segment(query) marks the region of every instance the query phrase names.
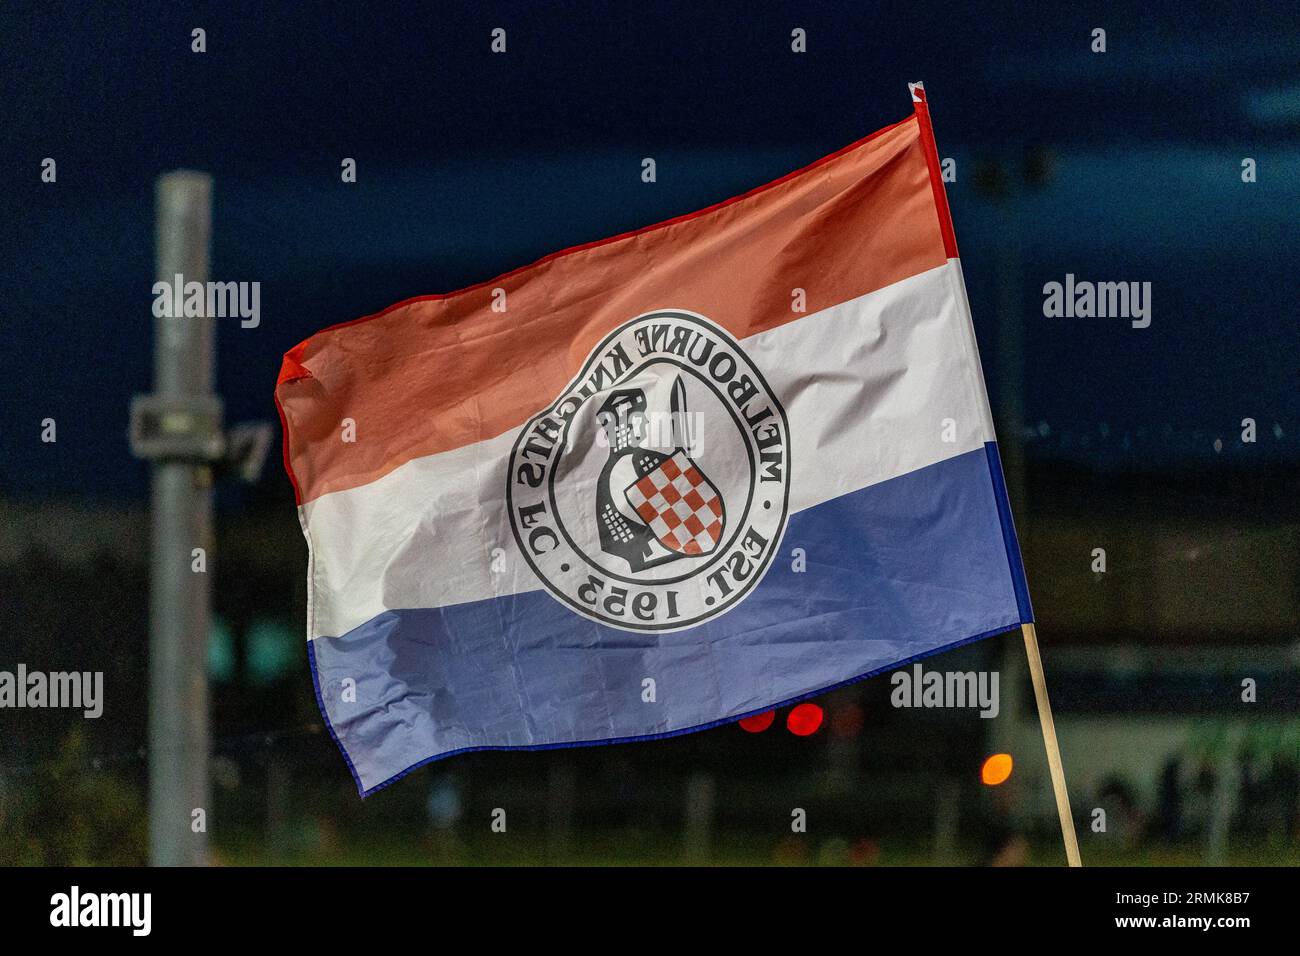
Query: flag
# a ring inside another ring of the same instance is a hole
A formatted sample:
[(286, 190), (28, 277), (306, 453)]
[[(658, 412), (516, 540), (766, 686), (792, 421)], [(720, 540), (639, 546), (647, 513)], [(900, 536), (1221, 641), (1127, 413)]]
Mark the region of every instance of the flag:
[(309, 549), (307, 638), (318, 704), (364, 796), (434, 759), (480, 749), (531, 749), (653, 739), (735, 721), (1032, 620), (924, 92), (915, 85), (913, 115), (781, 179), (696, 213), (562, 252), (460, 292), (416, 298), (316, 334), (286, 353), (276, 392), (285, 434), (284, 456)]

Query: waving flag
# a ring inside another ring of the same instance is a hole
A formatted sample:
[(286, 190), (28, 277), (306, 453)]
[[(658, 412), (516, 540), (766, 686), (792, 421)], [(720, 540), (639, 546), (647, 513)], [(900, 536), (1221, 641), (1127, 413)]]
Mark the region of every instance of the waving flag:
[(436, 758), (475, 749), (528, 749), (656, 738), (735, 720), (1032, 620), (923, 90), (917, 85), (914, 115), (784, 178), (697, 213), (563, 252), (461, 292), (417, 298), (313, 336), (286, 354), (276, 391), (285, 430), (285, 457), (310, 551), (308, 649), (321, 709), (364, 795)]

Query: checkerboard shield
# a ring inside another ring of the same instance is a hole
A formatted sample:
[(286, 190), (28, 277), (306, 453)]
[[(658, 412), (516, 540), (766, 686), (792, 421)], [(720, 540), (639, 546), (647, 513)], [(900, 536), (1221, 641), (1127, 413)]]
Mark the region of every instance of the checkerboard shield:
[(682, 555), (693, 556), (710, 553), (720, 543), (725, 520), (723, 500), (712, 484), (682, 448), (678, 448), (671, 456), (625, 489), (625, 495), (629, 503), (665, 547)]

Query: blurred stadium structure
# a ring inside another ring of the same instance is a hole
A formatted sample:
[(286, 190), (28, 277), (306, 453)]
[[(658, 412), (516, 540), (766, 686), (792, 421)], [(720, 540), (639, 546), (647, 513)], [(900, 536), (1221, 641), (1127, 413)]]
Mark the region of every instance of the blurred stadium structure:
[[(561, 247), (688, 211), (777, 176), (906, 113), (903, 79), (922, 74), (932, 92), (940, 151), (958, 160), (949, 194), (1018, 511), (1018, 524), (1085, 863), (1293, 863), (1300, 847), (1300, 440), (1294, 357), (1297, 351), (1294, 211), (1300, 202), (1299, 31), (1284, 13), (1207, 12), (1192, 24), (1133, 5), (1104, 15), (1117, 46), (1104, 68), (1086, 52), (1090, 19), (1016, 11), (1014, 23), (919, 5), (885, 24), (855, 14), (843, 25), (808, 14), (814, 42), (840, 45), (817, 64), (826, 77), (793, 76), (734, 41), (736, 15), (692, 21), (703, 40), (677, 27), (687, 7), (635, 28), (647, 50), (689, 45), (719, 90), (715, 105), (682, 110), (701, 79), (688, 69), (628, 94), (641, 108), (591, 111), (586, 72), (551, 80), (575, 141), (560, 151), (551, 117), (529, 118), (511, 82), (483, 79), (479, 60), (449, 50), (445, 77), (479, 77), (445, 108), (473, 148), (454, 152), (441, 118), (426, 130), (392, 92), (402, 81), (419, 90), (425, 50), (387, 57), (399, 74), (348, 99), (325, 65), (302, 64), (284, 80), (297, 95), (265, 98), (261, 78), (278, 75), (285, 45), (339, 33), (324, 21), (271, 41), (214, 15), (215, 33), (243, 46), (249, 86), (165, 66), (169, 31), (188, 37), (189, 22), (173, 13), (156, 20), (125, 67), (148, 89), (116, 102), (98, 86), (131, 30), (108, 12), (27, 32), (17, 63), (40, 77), (49, 47), (80, 52), (13, 136), (57, 128), (49, 149), (62, 157), (59, 193), (16, 183), (10, 196), (33, 229), (0, 239), (4, 261), (30, 264), (0, 282), (13, 322), (6, 325), (5, 459), (0, 464), (0, 666), (103, 672), (107, 703), (98, 721), (62, 710), (0, 712), (0, 863), (145, 862), (149, 520), (143, 467), (129, 458), (126, 401), (147, 388), (153, 177), (182, 162), (214, 170), (214, 274), (262, 281), (268, 318), (256, 335), (222, 327), (217, 378), (233, 419), (268, 417), (279, 353), (315, 329), (413, 295), (463, 286)], [(320, 722), (303, 653), (306, 555), (286, 480), (273, 464), (253, 487), (218, 487), (208, 655), (213, 724), (211, 843), (216, 862), (537, 862), (972, 863), (1060, 862), (1059, 835), (1019, 635), (1014, 633), (930, 659), (931, 668), (1002, 671), (1002, 713), (892, 709), (885, 676), (822, 697), (825, 721), (806, 738), (785, 729), (786, 712), (760, 734), (731, 726), (667, 741), (540, 753), (470, 754), (435, 764), (363, 802)], [(1146, 335), (1043, 318), (1038, 289), (1067, 272), (1156, 281), (1156, 321)], [(238, 110), (213, 112), (178, 144), (115, 132), (166, 112), (174, 88)], [(341, 196), (325, 185), (353, 145), (321, 131), (340, 108), (375, 145), (356, 193)], [(625, 178), (644, 152), (643, 122), (677, 170), (652, 197)], [(411, 42), (402, 23), (352, 34), (357, 58)], [(1006, 785), (982, 787), (978, 768), (992, 752), (1012, 753), (1016, 768)], [(862, 37), (880, 43), (868, 107), (863, 107)], [(770, 11), (746, 22), (749, 34), (788, 35), (788, 17)], [(47, 409), (60, 419), (57, 449), (32, 440)], [(1242, 155), (1258, 156), (1265, 174), (1251, 193), (1238, 176)], [(511, 840), (494, 840), (486, 825), (493, 807), (508, 807)], [(451, 11), (443, 34), (483, 32), (467, 13)], [(792, 807), (809, 811), (806, 838), (789, 833)], [(1258, 444), (1241, 444), (1239, 421), (1258, 418)], [(541, 12), (526, 13), (521, 28), (554, 31)], [(1242, 679), (1257, 681), (1258, 701), (1242, 704)], [(78, 103), (80, 125), (49, 119)], [(1091, 572), (1094, 548), (1106, 549), (1107, 572)], [(74, 340), (100, 354), (68, 362)], [(1106, 809), (1107, 834), (1092, 832), (1094, 809)], [(253, 139), (270, 160), (238, 153)]]

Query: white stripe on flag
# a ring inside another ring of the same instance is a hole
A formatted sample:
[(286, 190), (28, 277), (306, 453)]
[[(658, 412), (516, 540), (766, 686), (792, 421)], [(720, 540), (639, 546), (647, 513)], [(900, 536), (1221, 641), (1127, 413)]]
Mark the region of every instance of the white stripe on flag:
[[(982, 447), (994, 438), (958, 262), (954, 258), (945, 265), (744, 340), (743, 346), (786, 407), (791, 437), (791, 513)], [(410, 462), (369, 484), (321, 496), (300, 508), (311, 550), (308, 637), (342, 635), (386, 610), (439, 607), (540, 589), (540, 585), (517, 550), (505, 510), (505, 471), (516, 431)], [(590, 488), (567, 488), (568, 494), (590, 493)], [(554, 396), (538, 396), (539, 409)]]

